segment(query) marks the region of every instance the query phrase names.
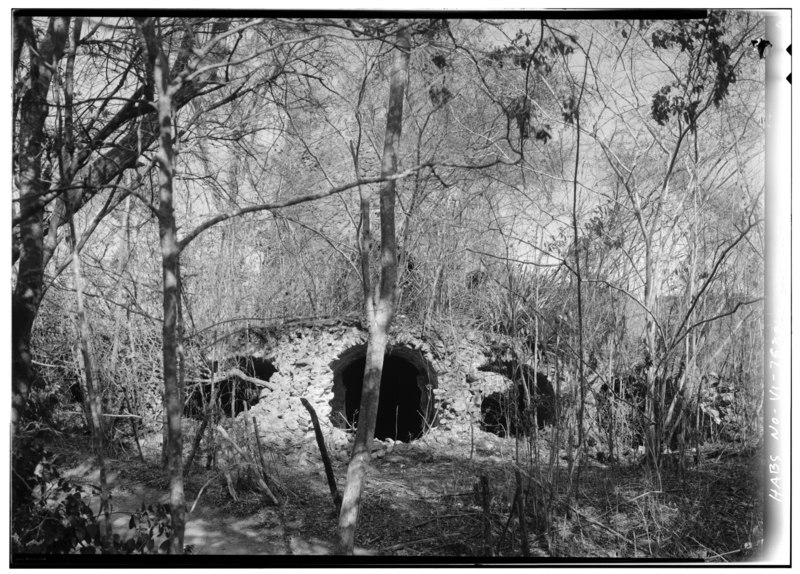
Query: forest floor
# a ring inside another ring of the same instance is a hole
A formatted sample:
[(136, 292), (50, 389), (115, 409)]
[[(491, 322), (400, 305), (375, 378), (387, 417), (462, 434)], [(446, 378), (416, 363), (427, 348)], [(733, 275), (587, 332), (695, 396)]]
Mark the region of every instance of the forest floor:
[[(655, 559), (667, 561), (696, 560), (723, 562), (758, 559), (762, 533), (760, 453), (755, 447), (708, 447), (702, 450), (698, 465), (691, 454), (683, 471), (669, 464), (659, 478), (639, 463), (606, 465), (593, 461), (581, 472), (579, 496), (568, 496), (569, 473), (563, 453), (553, 461), (525, 451), (525, 443), (482, 433), (472, 441), (451, 433), (435, 432), (410, 443), (377, 443), (359, 518), (356, 540), (356, 555), (427, 557), (471, 557), (486, 556), (523, 558), (522, 526), (510, 512), (516, 489), (515, 469), (519, 469), (525, 486), (527, 553), (533, 559)], [(186, 477), (187, 522), (185, 542), (197, 554), (331, 555), (336, 537), (337, 516), (321, 463), (311, 462), (303, 466), (272, 465), (272, 485), (280, 505), (269, 505), (261, 493), (239, 480), (236, 501), (231, 498), (222, 474), (201, 468), (197, 462)], [(158, 462), (158, 452), (145, 450), (145, 463), (130, 452), (116, 452), (108, 461), (114, 528), (125, 539), (131, 514), (145, 505), (166, 501), (168, 481)], [(98, 471), (85, 449), (89, 441), (60, 439), (50, 447), (64, 459), (65, 475), (81, 484), (98, 484)], [(344, 454), (333, 453), (333, 467), (340, 491), (343, 487), (347, 461)], [(486, 476), (490, 497), (488, 506), (484, 505), (480, 478)]]

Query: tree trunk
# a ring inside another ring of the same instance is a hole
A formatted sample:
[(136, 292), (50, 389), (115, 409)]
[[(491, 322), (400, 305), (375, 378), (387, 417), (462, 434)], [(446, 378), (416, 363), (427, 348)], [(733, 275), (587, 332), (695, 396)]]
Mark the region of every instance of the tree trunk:
[(661, 450), (660, 408), (659, 399), (660, 395), (656, 364), (658, 352), (656, 340), (656, 325), (654, 317), (656, 315), (657, 293), (655, 278), (657, 270), (654, 260), (653, 245), (654, 228), (645, 239), (645, 285), (644, 290), (645, 306), (648, 311), (645, 323), (647, 354), (645, 358), (646, 364), (646, 389), (645, 422), (647, 426), (644, 432), (646, 456), (657, 473), (660, 466)]
[[(161, 165), (160, 184), (159, 231), (162, 253), (163, 302), (163, 370), (168, 432), (167, 456), (170, 479), (170, 496), (173, 530), (169, 553), (183, 553), (184, 501), (182, 470), (182, 431), (181, 427), (182, 405), (178, 369), (181, 342), (178, 335), (179, 296), (178, 289), (178, 277), (179, 255), (177, 247), (176, 229), (172, 203), (172, 158), (169, 102), (159, 102), (162, 132), (159, 160)], [(160, 65), (166, 65), (166, 59), (161, 54)]]
[[(368, 227), (369, 201), (362, 194), (362, 227), (360, 235), (364, 294), (368, 326), (368, 338), (365, 369), (355, 443), (348, 468), (346, 484), (339, 519), (339, 553), (353, 555), (355, 532), (376, 423), (383, 363), (388, 335), (397, 299), (397, 254), (394, 211), (396, 192), (395, 180), (389, 180), (382, 185), (380, 196), (381, 230), (381, 271), (380, 286), (372, 291), (369, 271)], [(381, 172), (383, 178), (397, 173), (398, 155), (402, 128), (403, 100), (408, 78), (408, 67), (410, 48), (410, 31), (405, 22), (399, 21), (396, 36), (396, 53), (391, 77), (387, 121)]]
[(110, 495), (107, 484), (105, 458), (105, 437), (102, 401), (102, 393), (96, 385), (97, 381), (95, 374), (93, 356), (91, 349), (91, 338), (89, 324), (86, 316), (83, 299), (82, 276), (73, 220), (70, 214), (70, 241), (73, 251), (72, 257), (79, 329), (79, 340), (84, 370), (86, 393), (84, 400), (89, 404), (90, 419), (89, 421), (92, 435), (93, 449), (97, 458), (99, 470), (100, 492), (101, 500), (100, 511), (105, 517), (104, 551), (109, 551), (111, 542)]
[(172, 97), (167, 58), (156, 44), (156, 38), (152, 19), (148, 18), (142, 24), (148, 48), (156, 53), (155, 80), (158, 96), (157, 105), (160, 130), (157, 156), (159, 167), (160, 201), (158, 210), (159, 232), (162, 256), (163, 302), (163, 340), (162, 345), (163, 359), (164, 399), (167, 418), (167, 464), (170, 481), (170, 507), (172, 527), (169, 550), (170, 554), (182, 554), (185, 523), (185, 502), (183, 481), (182, 440), (181, 424), (183, 407), (179, 375), (179, 363), (182, 352), (179, 328), (180, 305), (179, 284), (179, 251), (173, 201)]
[(30, 88), (22, 99), (20, 106), (18, 170), (20, 199), (19, 210), (21, 214), (30, 213), (19, 225), (20, 246), (18, 274), (12, 297), (12, 433), (25, 411), (25, 405), (33, 377), (31, 361), (31, 333), (43, 294), (44, 266), (43, 244), (44, 240), (44, 209), (39, 202), (45, 187), (42, 178), (42, 158), (45, 124), (48, 114), (47, 96), (55, 68), (63, 55), (69, 28), (69, 17), (51, 18), (47, 33), (38, 47), (30, 17), (15, 19), (15, 32), (19, 38), (24, 35), (29, 46), (30, 60)]
[[(588, 58), (585, 64), (583, 81), (575, 110), (576, 138), (576, 150), (573, 187), (572, 222), (575, 247), (575, 266), (577, 299), (578, 361), (579, 397), (578, 410), (578, 454), (577, 475), (573, 485), (576, 498), (578, 493), (582, 468), (586, 461), (586, 451), (584, 423), (584, 414), (586, 399), (586, 387), (584, 361), (584, 328), (581, 261), (580, 263), (581, 247), (578, 226), (578, 179), (580, 160), (581, 127), (580, 118), (580, 106), (585, 86), (588, 67)], [(525, 517), (521, 515), (519, 520), (523, 521)]]

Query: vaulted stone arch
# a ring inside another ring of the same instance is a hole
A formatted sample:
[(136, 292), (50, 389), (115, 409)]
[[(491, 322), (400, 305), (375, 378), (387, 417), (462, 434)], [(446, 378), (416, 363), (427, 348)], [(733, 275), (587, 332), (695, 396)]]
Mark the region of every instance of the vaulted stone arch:
[[(285, 321), (279, 324), (237, 329), (208, 343), (204, 358), (207, 363), (246, 357), (263, 358), (276, 370), (260, 390), (258, 403), (249, 403), (249, 417), (257, 422), (262, 444), (277, 448), (288, 461), (310, 460), (318, 455), (314, 431), (309, 416), (300, 399), (305, 398), (316, 411), (328, 448), (345, 457), (351, 451), (351, 437), (347, 430), (357, 417), (366, 348), (366, 331), (359, 319), (333, 319)], [(413, 440), (432, 427), (437, 431), (472, 432), (475, 422), (482, 421), (482, 401), (494, 393), (507, 393), (515, 386), (515, 379), (503, 371), (486, 367), (503, 355), (505, 336), (453, 325), (429, 325), (426, 329), (399, 316), (391, 330), (381, 391), (384, 405), (380, 406), (376, 437), (382, 439)], [(250, 432), (244, 413), (239, 413), (235, 422)]]
[[(390, 346), (385, 356), (375, 437), (382, 440), (389, 438), (395, 440), (408, 441), (417, 438), (429, 427), (434, 426), (434, 391), (437, 386), (437, 377), (434, 369), (419, 350), (403, 345)], [(366, 344), (359, 344), (346, 349), (331, 364), (333, 397), (330, 401), (330, 422), (337, 428), (353, 428), (357, 421), (365, 363)]]

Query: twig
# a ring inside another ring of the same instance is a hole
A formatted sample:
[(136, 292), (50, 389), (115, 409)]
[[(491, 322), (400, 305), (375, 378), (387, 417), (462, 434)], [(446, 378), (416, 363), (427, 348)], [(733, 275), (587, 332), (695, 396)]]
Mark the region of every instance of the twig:
[(21, 475), (12, 467), (12, 472), (16, 475), (18, 479), (22, 481), (22, 482), (25, 486), (27, 490), (28, 491), (32, 491), (33, 489)]
[(738, 549), (731, 551), (720, 554), (714, 553), (711, 551), (717, 557), (722, 558), (725, 556), (733, 554), (740, 553), (744, 550), (742, 549)]
[(628, 503), (633, 502), (638, 499), (652, 494), (659, 494), (664, 493), (664, 491), (658, 490), (656, 491), (650, 491), (639, 495), (629, 500)]
[(722, 457), (724, 453), (728, 450), (729, 444), (725, 444), (719, 455), (716, 457), (715, 462), (716, 463), (718, 463)]
[[(380, 549), (383, 552), (387, 552), (399, 549), (404, 547), (423, 542), (434, 540), (439, 540), (458, 537), (459, 538), (463, 538), (463, 533), (459, 532), (448, 534), (441, 536), (436, 536), (414, 540), (401, 543), (388, 547)], [(444, 544), (436, 547), (437, 548), (444, 546)], [(473, 536), (467, 538), (473, 538)]]
[(63, 366), (51, 364), (49, 364), (37, 361), (32, 359), (31, 363), (42, 367), (58, 369), (63, 368)]
[[(417, 496), (416, 498), (420, 500), (428, 500), (459, 497), (474, 496), (474, 491), (470, 491), (466, 492), (447, 494), (440, 494), (433, 496)], [(400, 486), (409, 492), (413, 492), (413, 491), (401, 485)]]
[(723, 557), (731, 554), (740, 553), (743, 549), (738, 549), (720, 554), (715, 552), (703, 544), (694, 537), (690, 535), (687, 536), (714, 557), (721, 558), (726, 562), (729, 562)]
[(630, 544), (633, 544), (628, 538), (608, 526), (594, 520), (586, 516), (572, 506), (568, 506), (569, 509), (582, 518), (588, 522), (602, 528), (624, 540)]
[[(470, 514), (456, 514), (452, 515), (435, 516), (427, 520), (412, 525), (392, 533), (393, 535), (397, 535), (406, 531), (415, 529), (440, 519), (459, 518), (469, 517), (473, 515)], [(371, 545), (387, 535), (384, 533), (371, 539), (365, 543)]]
[(233, 368), (221, 373), (217, 373), (210, 379), (200, 379), (192, 378), (186, 379), (186, 382), (193, 384), (190, 386), (206, 385), (221, 382), (233, 377), (236, 377), (245, 381), (261, 387), (268, 388), (266, 389), (275, 391), (275, 385), (263, 380), (255, 377), (250, 376), (237, 368)]
[(422, 542), (425, 542), (433, 540), (437, 540), (442, 537), (435, 536), (434, 537), (430, 537), (406, 542), (394, 545), (390, 547), (382, 548), (381, 551), (384, 552), (388, 552), (400, 549), (406, 546), (408, 546)]

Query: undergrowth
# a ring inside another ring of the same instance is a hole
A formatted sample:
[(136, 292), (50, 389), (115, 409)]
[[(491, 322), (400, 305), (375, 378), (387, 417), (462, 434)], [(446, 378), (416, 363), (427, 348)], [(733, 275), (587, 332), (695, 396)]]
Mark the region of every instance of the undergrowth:
[[(480, 433), (472, 441), (461, 433), (435, 431), (412, 443), (377, 443), (359, 518), (356, 543), (366, 553), (389, 556), (511, 557), (543, 561), (573, 558), (692, 560), (727, 562), (758, 558), (762, 534), (759, 451), (751, 446), (704, 449), (698, 458), (688, 456), (683, 465), (666, 465), (658, 475), (636, 460), (608, 465), (589, 460), (583, 469), (578, 491), (571, 488), (564, 452), (551, 459), (549, 454), (528, 452), (514, 441)], [(233, 500), (220, 470), (196, 464), (186, 476), (187, 509), (210, 509), (231, 517), (258, 517), (250, 537), (275, 537), (278, 526), (286, 540), (316, 540), (331, 552), (336, 538), (337, 516), (319, 461), (311, 456), (309, 466), (272, 466), (271, 486), (281, 502), (277, 507), (269, 504), (244, 472), (233, 477), (238, 499)], [(14, 468), (29, 479), (33, 497), (15, 499), (14, 552), (99, 552), (105, 543), (99, 523), (86, 502), (97, 493), (62, 477), (52, 454), (42, 452), (15, 462)], [(168, 514), (163, 506), (149, 504), (137, 509), (125, 509), (131, 516), (126, 534), (110, 541), (111, 551), (122, 553), (162, 552), (169, 531)], [(168, 486), (156, 450), (149, 450), (144, 464), (136, 456), (112, 461), (127, 481), (148, 487), (154, 492), (166, 492)], [(81, 460), (81, 441), (61, 442), (61, 450), (72, 463)], [(332, 457), (339, 488), (343, 488), (347, 456)], [(281, 460), (277, 450), (267, 458)], [(482, 476), (488, 488), (485, 499)]]

